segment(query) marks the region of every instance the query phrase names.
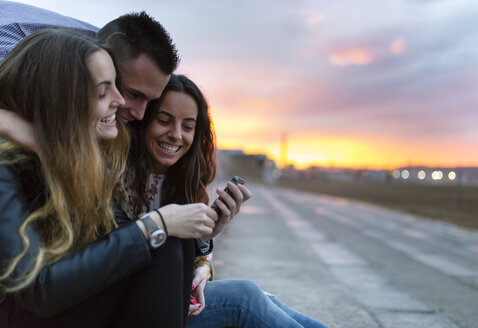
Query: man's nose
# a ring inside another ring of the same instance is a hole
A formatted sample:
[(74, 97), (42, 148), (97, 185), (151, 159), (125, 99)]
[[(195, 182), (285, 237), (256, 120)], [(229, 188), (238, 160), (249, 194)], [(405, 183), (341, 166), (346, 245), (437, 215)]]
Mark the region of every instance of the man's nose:
[(137, 120), (142, 120), (144, 116), (147, 105), (147, 101), (142, 101), (142, 102), (138, 104), (134, 107), (130, 109), (130, 115), (136, 119)]

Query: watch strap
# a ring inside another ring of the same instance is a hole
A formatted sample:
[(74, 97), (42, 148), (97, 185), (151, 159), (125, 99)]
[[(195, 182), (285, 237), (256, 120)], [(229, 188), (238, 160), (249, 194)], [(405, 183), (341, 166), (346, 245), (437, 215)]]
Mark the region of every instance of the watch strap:
[(158, 225), (157, 225), (149, 215), (144, 215), (146, 216), (141, 217), (141, 220), (144, 224), (149, 235), (150, 235), (155, 231), (159, 229)]
[(149, 215), (150, 214), (146, 214), (139, 218), (142, 221), (149, 236), (149, 243), (151, 247), (151, 248), (155, 249), (164, 244), (166, 240), (167, 236), (167, 235), (164, 229), (158, 226), (154, 221)]

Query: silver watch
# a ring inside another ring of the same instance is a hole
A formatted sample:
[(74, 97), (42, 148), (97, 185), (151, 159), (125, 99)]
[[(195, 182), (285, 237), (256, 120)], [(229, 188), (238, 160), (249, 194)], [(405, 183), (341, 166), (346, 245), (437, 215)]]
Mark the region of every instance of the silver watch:
[(167, 238), (167, 235), (163, 228), (159, 227), (149, 215), (148, 213), (147, 213), (140, 217), (140, 219), (144, 224), (148, 233), (149, 237), (149, 243), (151, 247), (151, 248), (155, 249), (159, 247), (164, 244)]

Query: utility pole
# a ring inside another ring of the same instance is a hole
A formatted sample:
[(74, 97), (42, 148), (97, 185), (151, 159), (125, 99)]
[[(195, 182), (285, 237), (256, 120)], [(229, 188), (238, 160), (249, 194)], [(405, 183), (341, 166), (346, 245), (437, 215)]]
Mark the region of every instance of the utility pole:
[(280, 157), (281, 167), (284, 168), (287, 166), (288, 162), (287, 158), (288, 148), (288, 137), (286, 132), (282, 132), (281, 135), (281, 140)]

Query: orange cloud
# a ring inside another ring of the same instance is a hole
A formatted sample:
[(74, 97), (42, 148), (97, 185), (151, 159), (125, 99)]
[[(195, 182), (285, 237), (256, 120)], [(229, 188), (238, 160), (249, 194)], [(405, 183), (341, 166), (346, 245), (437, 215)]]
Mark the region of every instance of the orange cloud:
[(344, 67), (352, 64), (361, 66), (370, 64), (372, 61), (372, 56), (370, 52), (366, 49), (358, 48), (353, 48), (343, 51), (335, 52), (329, 55), (329, 62), (334, 65)]
[(390, 43), (389, 48), (390, 52), (396, 55), (402, 54), (405, 49), (405, 40), (401, 38), (395, 40)]

